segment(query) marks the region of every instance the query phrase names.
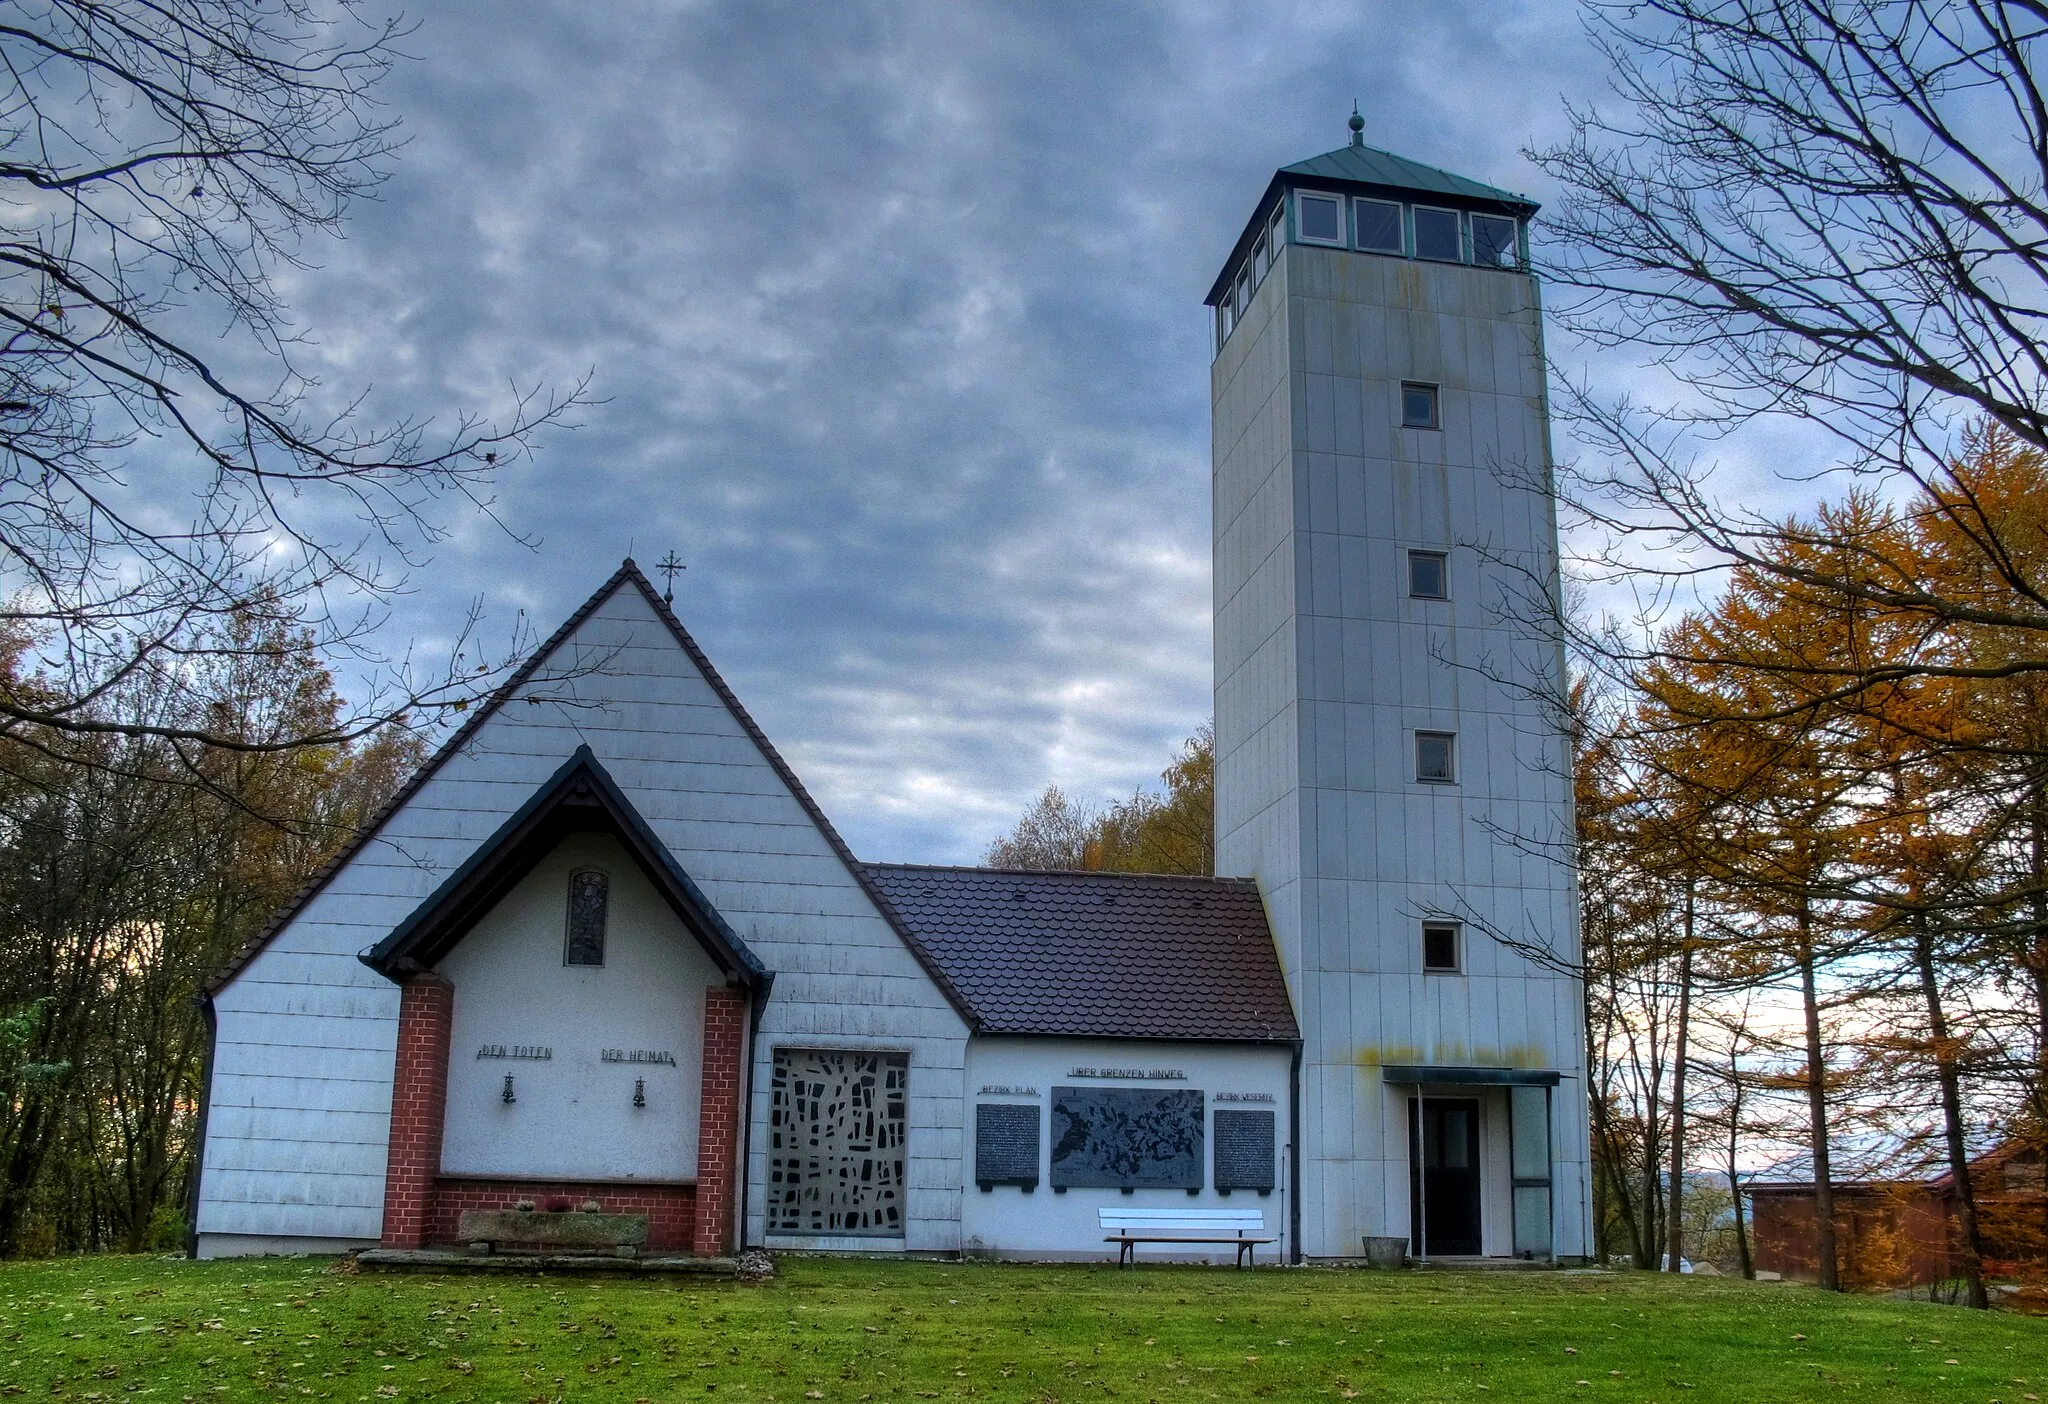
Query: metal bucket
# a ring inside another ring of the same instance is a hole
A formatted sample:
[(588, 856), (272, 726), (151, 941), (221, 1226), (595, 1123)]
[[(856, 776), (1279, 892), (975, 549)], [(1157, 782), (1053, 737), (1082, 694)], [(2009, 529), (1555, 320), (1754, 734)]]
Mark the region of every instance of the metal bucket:
[(1368, 1265), (1375, 1269), (1391, 1270), (1403, 1267), (1406, 1261), (1408, 1242), (1405, 1237), (1365, 1236), (1363, 1242), (1365, 1255)]

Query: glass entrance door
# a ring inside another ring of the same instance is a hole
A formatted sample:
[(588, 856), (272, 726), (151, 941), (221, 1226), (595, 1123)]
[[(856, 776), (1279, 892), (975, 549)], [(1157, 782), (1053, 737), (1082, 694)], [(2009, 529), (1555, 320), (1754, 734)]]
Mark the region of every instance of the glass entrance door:
[(1476, 1099), (1419, 1097), (1410, 1099), (1411, 1250), (1417, 1257), (1474, 1256), (1481, 1254), (1481, 1192), (1479, 1142), (1479, 1104)]

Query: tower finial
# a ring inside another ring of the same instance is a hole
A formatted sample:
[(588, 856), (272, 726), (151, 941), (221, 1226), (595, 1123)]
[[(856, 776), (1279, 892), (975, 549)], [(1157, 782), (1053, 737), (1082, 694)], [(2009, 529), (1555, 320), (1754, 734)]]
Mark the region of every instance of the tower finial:
[(1360, 113), (1357, 101), (1355, 99), (1353, 113), (1349, 119), (1350, 137), (1350, 147), (1362, 147), (1363, 143), (1362, 135), (1365, 123)]

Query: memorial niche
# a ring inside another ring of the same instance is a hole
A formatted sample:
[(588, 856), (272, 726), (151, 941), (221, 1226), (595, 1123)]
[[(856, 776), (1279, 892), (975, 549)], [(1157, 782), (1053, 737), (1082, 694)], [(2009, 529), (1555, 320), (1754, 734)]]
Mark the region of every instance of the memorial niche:
[(992, 1190), (995, 1185), (1017, 1185), (1029, 1193), (1039, 1182), (1041, 1115), (1037, 1105), (983, 1103), (976, 1106), (976, 1159), (974, 1181), (981, 1190)]
[(1263, 1194), (1271, 1193), (1275, 1182), (1275, 1112), (1217, 1109), (1214, 1116), (1214, 1187), (1224, 1195), (1233, 1190), (1253, 1190)]
[(1057, 1087), (1053, 1091), (1052, 1116), (1051, 1184), (1056, 1188), (1174, 1188), (1198, 1192), (1203, 1185), (1204, 1095), (1200, 1090)]

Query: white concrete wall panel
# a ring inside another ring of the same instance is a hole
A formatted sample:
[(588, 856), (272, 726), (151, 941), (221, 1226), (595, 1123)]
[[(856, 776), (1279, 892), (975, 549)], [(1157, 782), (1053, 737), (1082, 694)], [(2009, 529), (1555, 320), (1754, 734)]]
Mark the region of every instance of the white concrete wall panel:
[[(1262, 1210), (1267, 1230), (1284, 1238), (1293, 1191), (1288, 1176), (1290, 1049), (1266, 1046), (1040, 1038), (977, 1037), (968, 1042), (967, 1101), (1035, 1105), (1041, 1114), (1040, 1183), (1030, 1194), (1016, 1186), (966, 1187), (963, 1208), (963, 1248), (988, 1256), (1046, 1259), (1115, 1260), (1118, 1248), (1103, 1243), (1097, 1209), (1218, 1208)], [(1051, 1096), (1055, 1085), (1111, 1086), (1202, 1090), (1205, 1094), (1205, 1188), (1194, 1196), (1181, 1189), (1072, 1189), (1057, 1194), (1050, 1185)], [(1212, 1182), (1214, 1112), (1219, 1109), (1272, 1110), (1275, 1115), (1276, 1183), (1270, 1195), (1241, 1190), (1219, 1195)], [(1180, 1070), (1184, 1079), (1110, 1082), (1073, 1077), (1073, 1068), (1104, 1066)], [(1141, 1250), (1148, 1259), (1163, 1257), (1217, 1258), (1217, 1249), (1180, 1251), (1154, 1247)], [(970, 1110), (960, 1139), (966, 1166), (974, 1165), (973, 1115)], [(1265, 1102), (1217, 1101), (1218, 1094), (1269, 1097)], [(1032, 1095), (979, 1090), (983, 1088), (1032, 1088)], [(1273, 1261), (1276, 1249), (1260, 1249), (1260, 1261)], [(1225, 1248), (1221, 1260), (1233, 1260), (1233, 1250)]]
[[(1557, 685), (1563, 662), (1512, 608), (1525, 580), (1556, 577), (1555, 509), (1541, 490), (1548, 474), (1540, 316), (1533, 280), (1508, 273), (1292, 246), (1215, 362), (1215, 447), (1219, 872), (1259, 877), (1305, 1034), (1304, 1246), (1311, 1255), (1356, 1255), (1361, 1235), (1408, 1229), (1404, 1096), (1380, 1082), (1383, 1061), (1524, 1065), (1579, 1073), (1583, 1058), (1577, 986), (1467, 927), (1465, 974), (1422, 977), (1419, 927), (1423, 914), (1456, 910), (1575, 955), (1575, 904), (1566, 867), (1504, 844), (1496, 829), (1551, 841), (1570, 832), (1565, 746), (1529, 692)], [(1560, 1250), (1584, 1252), (1584, 1119), (1582, 1078), (1555, 1097)], [(1458, 784), (1440, 788), (1415, 781), (1414, 730), (1458, 733)], [(1405, 552), (1413, 547), (1451, 552), (1449, 601), (1408, 599)], [(1412, 379), (1440, 385), (1441, 431), (1399, 426), (1398, 382)], [(1251, 409), (1286, 405), (1272, 437), (1248, 434)], [(1266, 588), (1264, 577), (1292, 565), (1292, 591)], [(1488, 1252), (1504, 1248), (1489, 1213)], [(1265, 504), (1285, 491), (1284, 519)]]
[[(626, 584), (595, 609), (511, 701), (494, 713), (216, 998), (219, 1029), (197, 1229), (217, 1245), (303, 1235), (309, 1239), (372, 1241), (379, 1235), (398, 991), (355, 959), (416, 907), (581, 745), (586, 743), (721, 914), (778, 977), (757, 1041), (753, 1116), (764, 1116), (769, 1049), (794, 1033), (814, 1044), (893, 1047), (910, 1053), (914, 1091), (907, 1243), (913, 1248), (956, 1248), (959, 1230), (957, 1131), (966, 1027), (639, 591)], [(757, 1234), (765, 1153), (756, 1134), (749, 1168)], [(300, 1146), (305, 1170), (283, 1169)]]

